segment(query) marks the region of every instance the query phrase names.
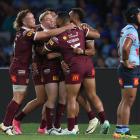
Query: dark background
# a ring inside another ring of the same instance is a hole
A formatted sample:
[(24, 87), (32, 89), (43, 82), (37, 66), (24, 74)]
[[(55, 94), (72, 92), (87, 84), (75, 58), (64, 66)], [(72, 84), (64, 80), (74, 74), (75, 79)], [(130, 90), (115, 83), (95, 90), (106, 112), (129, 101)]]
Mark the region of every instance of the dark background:
[[(97, 93), (100, 97), (103, 102), (104, 106), (108, 119), (111, 123), (116, 123), (116, 113), (117, 107), (120, 101), (121, 94), (120, 93), (120, 89), (118, 84), (117, 77), (116, 69), (96, 69), (96, 75)], [(8, 69), (0, 69), (0, 113), (0, 122), (1, 122), (4, 116), (5, 111), (6, 107), (12, 96), (12, 87), (10, 83), (8, 71)], [(140, 90), (138, 90), (137, 98), (132, 110), (130, 121), (132, 123), (140, 123), (140, 109), (139, 105), (140, 97)], [(23, 122), (39, 122), (41, 119), (41, 108), (38, 109), (26, 116)], [(35, 93), (33, 85), (31, 80), (31, 82), (29, 86), (27, 96), (25, 101), (24, 104), (26, 103), (35, 97)], [(88, 121), (88, 119), (85, 112), (81, 109), (80, 111), (79, 120), (80, 123), (87, 123)], [(66, 112), (63, 119), (65, 122), (66, 118)]]
[(123, 16), (124, 11), (128, 8), (134, 6), (139, 6), (140, 8), (140, 0), (0, 0), (0, 55), (0, 67), (4, 67), (6, 66), (8, 67), (10, 63), (10, 57), (13, 51), (13, 44), (15, 35), (15, 31), (13, 28), (13, 23), (16, 17), (18, 12), (24, 9), (30, 9), (33, 13), (35, 16), (36, 20), (36, 24), (39, 24), (38, 20), (40, 15), (44, 10), (48, 8), (52, 8), (59, 11), (65, 11), (69, 12), (73, 7), (78, 7), (82, 8), (85, 12), (85, 17), (83, 21), (87, 23), (98, 30), (101, 34), (101, 38), (97, 40), (95, 40), (95, 45), (97, 52), (95, 56), (93, 58), (95, 67), (106, 68), (104, 67), (110, 68), (114, 67), (113, 68), (118, 66), (119, 61), (117, 53), (117, 39), (118, 41), (120, 35), (120, 31), (126, 24), (126, 23)]

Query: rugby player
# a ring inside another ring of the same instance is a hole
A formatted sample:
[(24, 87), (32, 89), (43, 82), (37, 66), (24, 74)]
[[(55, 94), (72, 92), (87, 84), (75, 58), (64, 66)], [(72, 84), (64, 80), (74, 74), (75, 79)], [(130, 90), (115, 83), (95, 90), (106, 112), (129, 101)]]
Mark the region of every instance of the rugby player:
[[(105, 113), (101, 101), (97, 95), (96, 94), (94, 100), (97, 101), (95, 100), (99, 101), (97, 103), (96, 101), (97, 107), (99, 103), (100, 104), (102, 105), (98, 107), (100, 108), (96, 108), (97, 110), (101, 125), (101, 131), (99, 132), (103, 133), (107, 133), (108, 130), (104, 128), (108, 128), (109, 124), (107, 120), (106, 119)], [(85, 26), (85, 25), (89, 27), (90, 26), (86, 24), (81, 22), (82, 20), (83, 22), (84, 15), (85, 15), (83, 10), (80, 8), (72, 8), (72, 9), (69, 14), (70, 14), (70, 20), (75, 24), (80, 27)], [(97, 118), (95, 116), (92, 110), (92, 117), (89, 121), (89, 125), (86, 131), (86, 135), (87, 134), (93, 133), (96, 128), (98, 124), (99, 123)], [(89, 56), (89, 59), (92, 59), (92, 57), (90, 56), (94, 55), (95, 51), (94, 44), (94, 40), (86, 40), (86, 45), (85, 54), (83, 55)], [(89, 117), (89, 113), (91, 112), (91, 108), (90, 104), (87, 99), (83, 99), (83, 98), (80, 93), (77, 99), (78, 101), (86, 111)], [(92, 31), (93, 29), (95, 33), (94, 35), (94, 39), (99, 38), (100, 36), (97, 30), (96, 30), (91, 27), (90, 28)]]
[[(93, 67), (92, 60), (88, 57), (84, 55), (86, 37), (91, 38), (89, 39), (94, 39), (95, 32), (86, 28), (81, 28), (77, 27), (77, 28), (70, 30), (67, 31), (63, 33), (58, 36), (51, 39), (50, 40), (45, 48), (47, 51), (51, 51), (55, 48), (54, 46), (58, 45), (63, 56), (64, 60), (70, 67), (69, 71), (65, 74), (65, 78), (67, 93), (67, 109), (68, 125), (68, 129), (67, 129), (62, 133), (67, 135), (70, 134), (76, 134), (77, 132), (74, 127), (75, 123), (76, 111), (76, 101), (81, 85), (82, 84), (83, 84), (86, 90), (88, 96), (93, 105), (97, 108), (101, 108), (102, 104), (96, 104), (94, 99), (96, 95), (94, 73), (95, 75)], [(68, 14), (66, 13), (59, 13), (57, 19), (57, 25), (60, 27), (70, 24), (70, 18)], [(78, 51), (79, 50), (77, 55), (77, 49), (79, 47)], [(99, 99), (98, 97), (96, 101), (98, 102)]]
[[(32, 76), (33, 74), (33, 79), (37, 96), (37, 98), (29, 102), (23, 109), (15, 118), (13, 121), (13, 125), (18, 135), (22, 133), (20, 123), (25, 116), (26, 115), (41, 105), (44, 104), (46, 97), (45, 99), (46, 92), (47, 94), (47, 98), (48, 98), (47, 102), (52, 102), (48, 105), (53, 104), (53, 108), (51, 105), (51, 111), (49, 115), (49, 116), (44, 115), (46, 112), (43, 112), (43, 116), (44, 116), (48, 119), (43, 119), (41, 122), (40, 128), (38, 128), (38, 132), (41, 133), (46, 133), (46, 125), (47, 125), (49, 129), (53, 129), (53, 131), (48, 130), (47, 134), (48, 133), (51, 132), (51, 134), (56, 133), (61, 130), (60, 126), (62, 114), (64, 113), (64, 110), (66, 102), (66, 94), (64, 81), (63, 74), (61, 68), (60, 61), (58, 58), (57, 60), (54, 58), (52, 59), (52, 56), (58, 57), (61, 55), (58, 53), (51, 53), (47, 54), (49, 58), (49, 60), (46, 56), (41, 54), (42, 46), (44, 46), (44, 41), (36, 41), (34, 44), (35, 52), (33, 60), (33, 71)], [(53, 11), (47, 11), (43, 13), (40, 16), (39, 20), (41, 24), (39, 28), (39, 25), (37, 31), (47, 31), (56, 27), (55, 24), (56, 24), (55, 20), (56, 16)], [(56, 117), (54, 125), (54, 129), (52, 126), (52, 120), (53, 116), (51, 116), (53, 113), (56, 99), (58, 95), (58, 90), (59, 92), (59, 102), (57, 108)], [(47, 109), (47, 104), (46, 102), (45, 108)], [(60, 83), (58, 82), (61, 81)]]
[(14, 56), (11, 63), (9, 71), (11, 80), (13, 87), (13, 97), (7, 107), (5, 116), (3, 121), (0, 125), (0, 129), (4, 132), (9, 135), (14, 135), (12, 124), (13, 119), (23, 101), (24, 100), (27, 87), (29, 80), (29, 66), (32, 59), (32, 45), (34, 40), (44, 40), (49, 37), (56, 35), (63, 32), (68, 29), (72, 29), (74, 26), (75, 25), (66, 26), (63, 28), (56, 29), (52, 29), (52, 30), (47, 32), (41, 31), (36, 32), (34, 29), (36, 25), (35, 24), (35, 20), (34, 16), (32, 12), (28, 10), (21, 10), (17, 15), (16, 19), (14, 23), (14, 26), (17, 31), (14, 43)]
[(136, 136), (131, 134), (129, 126), (129, 123), (131, 108), (135, 100), (136, 96), (137, 88), (139, 84), (140, 69), (139, 50), (139, 46), (140, 42), (139, 41), (138, 28), (140, 25), (140, 8), (134, 7), (130, 7), (125, 13), (125, 17), (128, 24), (121, 30), (120, 37), (118, 44), (118, 50), (120, 58), (120, 65), (118, 68), (118, 76), (119, 82), (121, 89), (121, 100), (117, 110), (117, 122), (116, 129), (113, 135), (114, 138), (139, 138)]

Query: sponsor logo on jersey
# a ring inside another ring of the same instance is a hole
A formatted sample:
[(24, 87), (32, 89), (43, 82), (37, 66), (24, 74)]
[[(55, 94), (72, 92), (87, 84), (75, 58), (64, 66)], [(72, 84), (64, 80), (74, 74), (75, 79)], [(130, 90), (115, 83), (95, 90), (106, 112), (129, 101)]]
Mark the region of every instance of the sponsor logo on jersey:
[(29, 36), (30, 37), (33, 33), (33, 31), (29, 31), (28, 33), (27, 31), (27, 36)]
[(67, 36), (63, 36), (63, 40), (67, 40)]
[(77, 34), (68, 34), (69, 39), (70, 38), (73, 38), (78, 36), (78, 32), (75, 33)]
[(50, 39), (47, 44), (51, 46), (55, 45), (54, 44), (54, 41), (51, 39)]
[(138, 78), (134, 78), (133, 80), (134, 84), (134, 86), (138, 86), (139, 84), (139, 79)]
[(74, 38), (69, 40), (66, 42), (70, 44), (72, 43), (76, 43), (75, 42), (79, 41), (79, 38)]
[(25, 75), (26, 71), (24, 70), (18, 70), (18, 75)]
[(79, 74), (73, 74), (72, 77), (72, 81), (79, 81), (79, 77), (80, 79)]
[(123, 81), (120, 77), (119, 79), (119, 83), (122, 87), (123, 85)]
[(92, 72), (92, 76), (94, 76), (95, 75), (95, 71), (93, 67)]
[(17, 80), (17, 79), (15, 75), (11, 75), (11, 79), (14, 84)]
[(54, 81), (59, 80), (59, 77), (55, 75), (53, 75), (53, 80), (56, 80)]

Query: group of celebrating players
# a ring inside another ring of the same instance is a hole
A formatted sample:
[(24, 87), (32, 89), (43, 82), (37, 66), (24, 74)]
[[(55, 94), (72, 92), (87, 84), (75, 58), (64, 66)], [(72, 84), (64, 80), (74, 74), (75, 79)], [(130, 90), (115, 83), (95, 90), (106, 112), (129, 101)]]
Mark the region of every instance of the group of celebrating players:
[[(37, 132), (44, 134), (59, 135), (68, 135), (72, 134), (74, 135), (79, 133), (78, 123), (77, 122), (79, 110), (79, 104), (83, 107), (87, 114), (89, 119), (89, 125), (85, 133), (89, 134), (93, 133), (99, 123), (101, 126), (100, 133), (107, 134), (109, 130), (110, 124), (106, 117), (102, 102), (96, 93), (95, 72), (92, 60), (92, 56), (95, 54), (94, 39), (100, 38), (100, 33), (85, 23), (82, 23), (84, 16), (83, 10), (79, 8), (73, 8), (69, 13), (65, 12), (57, 12), (53, 10), (45, 10), (39, 17), (40, 24), (36, 25), (33, 13), (29, 10), (23, 10), (18, 13), (15, 21), (14, 26), (17, 31), (14, 43), (14, 52), (9, 71), (10, 76), (13, 87), (13, 97), (7, 107), (4, 119), (0, 126), (0, 129), (7, 134), (10, 135), (22, 134), (21, 122), (24, 117), (38, 107), (43, 105), (41, 122)], [(36, 98), (27, 103), (25, 107), (20, 112), (19, 109), (25, 97), (28, 84), (29, 84), (30, 65), (31, 63), (31, 73), (35, 88), (36, 94)], [(65, 112), (67, 112), (67, 129), (61, 129), (61, 121), (62, 117)], [(85, 95), (79, 91), (82, 86), (85, 90)], [(96, 113), (92, 110), (93, 106), (96, 110), (98, 118), (96, 117)], [(115, 135), (119, 134), (116, 130)]]
[[(100, 36), (99, 32), (86, 24), (81, 23), (81, 21), (84, 16), (83, 11), (78, 8), (73, 8), (70, 13), (62, 12), (57, 13), (52, 10), (47, 10), (40, 15), (39, 20), (40, 24), (36, 26), (34, 16), (32, 12), (28, 10), (24, 10), (18, 13), (17, 17), (14, 23), (14, 26), (17, 31), (14, 43), (14, 53), (9, 72), (13, 86), (13, 97), (11, 101), (8, 105), (7, 109), (1, 128), (7, 135), (22, 134), (21, 126), (20, 125), (23, 118), (29, 113), (43, 104), (42, 114), (42, 118), (40, 126), (38, 129), (38, 133), (44, 133), (57, 135), (68, 134), (77, 134), (79, 130), (77, 122), (79, 110), (79, 104), (81, 104), (85, 109), (89, 118), (89, 126), (86, 131), (87, 134), (93, 132), (97, 126), (100, 119), (101, 127), (101, 133), (107, 133), (110, 126), (108, 121), (106, 118), (103, 106), (100, 98), (96, 94), (95, 77), (95, 71), (93, 65), (91, 56), (95, 54), (93, 39), (99, 38)], [(29, 81), (30, 63), (32, 63), (32, 78), (34, 83), (36, 94), (36, 98), (28, 103), (26, 105), (20, 112), (19, 109), (24, 99), (27, 87)], [(65, 111), (65, 105), (67, 109), (67, 115), (68, 129), (61, 129), (61, 118)], [(81, 83), (86, 91), (88, 98), (83, 97), (80, 93)], [(99, 117), (99, 121), (96, 117), (95, 112), (92, 111), (92, 106), (95, 107)], [(57, 107), (55, 115), (55, 119), (53, 119), (55, 106)], [(56, 106), (57, 96), (58, 98), (58, 103)]]

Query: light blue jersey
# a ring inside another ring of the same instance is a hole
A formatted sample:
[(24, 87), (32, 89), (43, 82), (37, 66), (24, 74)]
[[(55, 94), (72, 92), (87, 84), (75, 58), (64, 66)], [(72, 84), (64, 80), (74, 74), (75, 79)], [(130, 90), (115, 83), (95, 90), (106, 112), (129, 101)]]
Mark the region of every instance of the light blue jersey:
[(131, 50), (130, 48), (129, 60), (130, 62), (134, 62), (136, 66), (137, 65), (140, 65), (139, 54), (139, 48), (140, 44), (137, 30), (136, 29), (133, 25), (128, 25), (124, 27), (121, 31), (121, 35), (120, 37), (118, 47), (119, 45), (119, 51), (118, 49), (120, 57), (120, 62), (123, 62), (122, 56), (123, 46), (124, 43), (126, 38), (128, 37), (132, 39), (133, 42), (132, 43)]

